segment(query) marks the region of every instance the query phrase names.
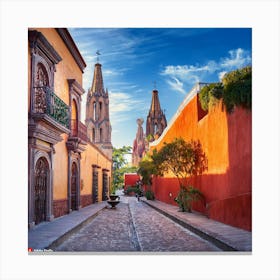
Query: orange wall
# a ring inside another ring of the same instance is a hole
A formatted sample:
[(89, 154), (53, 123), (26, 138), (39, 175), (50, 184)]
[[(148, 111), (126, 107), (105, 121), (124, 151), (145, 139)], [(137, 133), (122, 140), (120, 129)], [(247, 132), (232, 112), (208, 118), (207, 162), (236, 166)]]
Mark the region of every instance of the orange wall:
[[(54, 91), (56, 95), (62, 99), (65, 103), (69, 105), (69, 88), (68, 84), (67, 79), (76, 79), (78, 83), (82, 84), (82, 72), (76, 63), (74, 59), (68, 49), (65, 45), (63, 41), (55, 29), (51, 28), (36, 28), (36, 30), (42, 33), (60, 56), (61, 56), (62, 60), (56, 65), (56, 71), (54, 74)], [(53, 166), (54, 170), (53, 177), (53, 200), (62, 199), (67, 199), (68, 161), (68, 152), (66, 146), (66, 142), (68, 138), (67, 134), (62, 134), (63, 140), (54, 146), (55, 152), (53, 159)]]
[(54, 200), (61, 199), (67, 199), (68, 173), (68, 155), (67, 148), (65, 143), (66, 143), (68, 136), (65, 134), (60, 135), (63, 137), (63, 141), (59, 142), (54, 146), (55, 150), (55, 154), (53, 156), (53, 198)]
[[(203, 175), (195, 177), (192, 181), (194, 186), (200, 189), (206, 197), (207, 208), (199, 203), (193, 208), (206, 214), (211, 218), (229, 224), (249, 230), (251, 230), (251, 210), (252, 166), (252, 117), (251, 112), (237, 107), (232, 114), (227, 114), (223, 109), (221, 103), (211, 109), (209, 113), (200, 120), (198, 120), (199, 103), (196, 94), (177, 117), (173, 124), (159, 140), (157, 145), (152, 144), (152, 148), (160, 149), (163, 143), (172, 141), (176, 137), (182, 137), (188, 141), (192, 139), (200, 141), (208, 160), (208, 170)], [(153, 187), (157, 199), (175, 205), (174, 199), (179, 191), (179, 183), (169, 174), (163, 178), (154, 178), (153, 183)]]
[[(35, 29), (43, 34), (62, 59), (56, 66), (56, 70), (54, 74), (54, 92), (59, 97), (68, 105), (72, 105), (72, 118), (77, 115), (79, 109), (74, 102), (70, 104), (70, 96), (68, 83), (67, 79), (75, 79), (82, 87), (82, 72), (58, 33), (54, 28), (37, 28)], [(111, 168), (112, 162), (101, 152), (93, 145), (89, 143), (86, 147), (85, 151), (81, 153), (80, 174), (81, 184), (80, 195), (86, 197), (87, 200), (92, 193), (92, 165), (96, 164), (102, 167), (99, 169), (98, 188), (98, 200), (102, 201), (102, 169), (108, 169), (109, 182), (111, 182)], [(66, 143), (68, 139), (68, 134), (62, 134), (61, 136), (63, 140), (54, 145), (53, 162), (53, 201), (61, 200), (64, 201), (68, 199), (68, 153)], [(28, 103), (30, 103), (30, 98), (31, 56), (29, 48), (28, 49)], [(58, 209), (58, 217), (66, 209)], [(67, 205), (62, 206), (67, 208)]]
[(55, 29), (51, 28), (36, 28), (36, 30), (42, 33), (60, 56), (61, 56), (62, 60), (56, 65), (56, 69), (54, 83), (54, 90), (55, 94), (59, 96), (65, 103), (69, 105), (69, 89), (67, 79), (76, 79), (79, 84), (82, 85), (82, 72), (74, 59), (66, 46), (60, 36)]
[[(54, 91), (56, 95), (62, 99), (65, 103), (69, 105), (69, 88), (68, 84), (67, 79), (76, 79), (79, 84), (82, 85), (82, 72), (66, 46), (61, 38), (57, 32), (54, 28), (36, 28), (37, 31), (42, 33), (60, 56), (61, 56), (62, 60), (56, 65), (56, 70), (54, 74)], [(64, 139), (55, 145), (54, 146), (55, 152), (53, 156), (53, 200), (62, 199), (67, 199), (68, 161), (68, 152), (66, 147), (66, 143), (68, 138), (67, 134), (63, 134), (60, 136)], [(30, 51), (28, 47), (28, 66), (31, 70), (31, 60)], [(29, 85), (28, 96), (29, 103), (30, 101), (30, 75), (31, 71), (27, 71), (29, 72), (28, 81)]]
[(99, 165), (101, 168), (98, 169), (98, 201), (102, 201), (102, 168), (110, 170), (107, 174), (108, 174), (108, 179), (110, 183), (111, 181), (111, 170), (112, 162), (103, 154), (97, 149), (95, 145), (88, 143), (84, 152), (82, 152), (81, 157), (81, 180), (83, 180), (83, 184), (84, 186), (82, 190), (81, 191), (81, 195), (92, 194), (92, 175), (93, 171), (92, 166), (94, 164)]

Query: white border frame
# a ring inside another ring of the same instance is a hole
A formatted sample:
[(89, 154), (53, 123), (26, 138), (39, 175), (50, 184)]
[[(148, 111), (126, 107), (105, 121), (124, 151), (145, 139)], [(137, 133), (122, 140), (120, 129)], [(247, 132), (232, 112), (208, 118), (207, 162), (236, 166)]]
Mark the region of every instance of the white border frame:
[[(279, 122), (279, 13), (280, 9), (278, 0), (210, 1), (155, 1), (52, 1), (1, 1), (1, 24), (1, 111), (1, 195), (0, 212), (1, 216), (0, 273), (1, 279), (161, 279), (279, 279), (279, 247)], [(180, 255), (164, 256), (160, 255), (148, 256), (95, 256), (89, 255), (53, 256), (28, 256), (27, 249), (27, 97), (27, 28), (32, 26), (69, 27), (253, 27), (253, 33), (253, 248), (253, 255)]]

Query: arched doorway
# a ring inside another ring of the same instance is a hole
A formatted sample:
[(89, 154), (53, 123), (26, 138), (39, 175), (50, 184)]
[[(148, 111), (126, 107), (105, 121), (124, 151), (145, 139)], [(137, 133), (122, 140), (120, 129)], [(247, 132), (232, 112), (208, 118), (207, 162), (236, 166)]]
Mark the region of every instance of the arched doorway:
[(73, 210), (77, 210), (77, 192), (78, 172), (77, 165), (74, 161), (72, 164), (71, 171), (71, 209)]
[(47, 192), (48, 186), (49, 168), (47, 160), (43, 157), (42, 157), (37, 160), (37, 162), (35, 168), (35, 178), (34, 195), (34, 199), (35, 203), (34, 208), (35, 220), (35, 224), (39, 224), (41, 222), (46, 220), (47, 212), (46, 206), (47, 204)]

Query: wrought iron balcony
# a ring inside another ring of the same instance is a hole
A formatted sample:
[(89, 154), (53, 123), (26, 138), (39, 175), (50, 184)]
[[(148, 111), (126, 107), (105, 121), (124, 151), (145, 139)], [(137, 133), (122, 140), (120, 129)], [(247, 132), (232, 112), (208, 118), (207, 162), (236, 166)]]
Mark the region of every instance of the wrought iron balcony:
[(69, 106), (60, 99), (49, 87), (45, 86), (41, 87), (34, 87), (34, 95), (32, 112), (36, 114), (46, 114), (60, 124), (69, 129)]
[(71, 137), (77, 137), (81, 139), (86, 142), (88, 141), (87, 132), (87, 128), (82, 122), (78, 121), (75, 119), (71, 119)]

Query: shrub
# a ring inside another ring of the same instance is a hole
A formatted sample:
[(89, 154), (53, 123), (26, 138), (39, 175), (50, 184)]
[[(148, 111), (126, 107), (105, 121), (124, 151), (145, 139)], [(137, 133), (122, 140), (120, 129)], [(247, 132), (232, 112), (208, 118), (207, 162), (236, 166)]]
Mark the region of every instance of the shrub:
[(252, 67), (246, 67), (241, 69), (240, 69), (227, 73), (222, 80), (224, 87), (223, 98), (223, 102), (225, 105), (228, 112), (232, 112), (235, 105), (236, 106), (240, 106), (244, 108), (251, 109), (252, 99)]
[(147, 200), (154, 200), (155, 199), (154, 192), (150, 190), (147, 190), (145, 193), (145, 198), (146, 196)]
[(199, 99), (201, 106), (204, 111), (208, 111), (209, 107), (215, 105), (219, 99), (221, 99), (223, 95), (223, 84), (221, 83), (211, 83), (211, 84), (204, 86), (201, 90), (199, 94)]
[(203, 200), (204, 200), (204, 197), (202, 193), (197, 189), (191, 186), (186, 187), (181, 185), (180, 190), (177, 196), (174, 200), (175, 200), (179, 207), (182, 212), (189, 211), (187, 212), (192, 212), (192, 204), (194, 201)]
[(125, 190), (125, 194), (128, 195), (129, 195), (129, 194), (134, 192), (136, 194), (141, 195), (142, 193), (141, 189), (137, 186), (135, 184), (134, 186), (130, 186)]

